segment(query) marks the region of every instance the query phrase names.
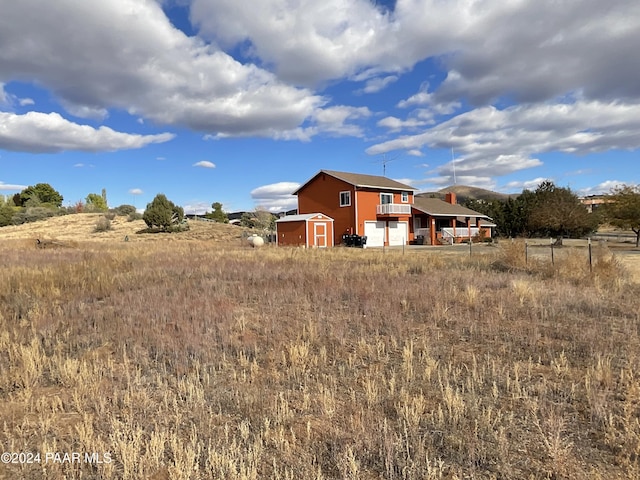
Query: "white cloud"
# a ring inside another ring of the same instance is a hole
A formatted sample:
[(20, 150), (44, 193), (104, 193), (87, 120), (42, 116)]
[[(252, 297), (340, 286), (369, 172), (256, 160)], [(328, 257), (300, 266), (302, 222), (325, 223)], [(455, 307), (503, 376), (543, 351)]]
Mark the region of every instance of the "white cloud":
[(185, 214), (196, 215), (202, 215), (206, 213), (211, 210), (211, 204), (203, 201), (192, 201), (182, 206), (184, 210)]
[(0, 191), (19, 191), (23, 190), (28, 187), (26, 185), (8, 184), (5, 183), (0, 181)]
[(390, 76), (379, 77), (373, 78), (367, 81), (363, 89), (358, 92), (369, 94), (378, 92), (384, 89), (389, 85), (397, 81), (399, 77), (396, 75), (388, 75)]
[(512, 181), (507, 183), (498, 190), (505, 192), (520, 192), (525, 189), (530, 190), (535, 190), (539, 185), (545, 181), (549, 180), (553, 181), (553, 179), (546, 178), (542, 177), (538, 177), (532, 180), (516, 181)]
[(215, 164), (209, 161), (200, 161), (198, 162), (193, 164), (194, 167), (199, 167), (211, 169), (215, 168), (216, 166)]
[(311, 130), (315, 133), (320, 132), (336, 136), (349, 136), (360, 137), (364, 135), (362, 127), (354, 123), (356, 121), (369, 118), (372, 114), (370, 110), (366, 107), (355, 107), (340, 105), (322, 109), (318, 109), (311, 118), (315, 125), (306, 130)]
[(301, 186), (298, 182), (280, 182), (273, 184), (265, 185), (257, 188), (251, 191), (251, 196), (257, 205), (263, 206), (268, 210), (274, 212), (286, 211), (297, 208), (297, 197), (291, 194)]
[[(269, 72), (250, 64), (243, 65), (227, 54), (195, 37), (190, 37), (173, 27), (157, 3), (150, 0), (113, 0), (106, 2), (91, 3), (62, 0), (54, 3), (41, 0), (25, 0), (4, 5), (0, 22), (0, 44), (14, 46), (0, 50), (0, 81), (28, 78), (51, 90), (72, 113), (94, 117), (102, 115), (106, 109), (119, 108), (135, 116), (152, 120), (160, 124), (180, 125), (199, 131), (232, 135), (257, 135), (272, 136), (278, 132), (295, 128), (325, 101), (308, 90), (285, 85)], [(69, 41), (68, 32), (58, 26), (62, 24), (74, 25), (73, 42)], [(29, 37), (29, 42), (16, 42), (15, 39)]]
[(427, 125), (429, 123), (424, 121), (412, 118), (406, 120), (402, 120), (396, 117), (390, 116), (384, 118), (377, 122), (377, 125), (388, 129), (392, 132), (396, 132), (405, 129), (414, 129), (421, 126)]
[(606, 194), (611, 193), (612, 189), (619, 187), (625, 184), (629, 185), (629, 182), (625, 182), (617, 180), (608, 180), (594, 186), (578, 189), (577, 193), (582, 196), (595, 195)]
[(96, 129), (87, 125), (80, 125), (69, 121), (56, 113), (29, 112), (23, 115), (4, 112), (0, 112), (0, 148), (14, 151), (51, 153), (65, 151), (85, 151), (90, 152), (111, 151), (140, 148), (152, 143), (163, 143), (172, 139), (175, 135), (168, 133), (153, 135), (143, 135), (122, 133), (103, 126)]
[(81, 163), (77, 163), (73, 165), (76, 168), (81, 168), (85, 166), (85, 164)]
[(132, 195), (139, 195), (143, 194), (143, 190), (139, 188), (133, 188), (129, 190), (128, 193)]
[[(420, 157), (424, 156), (424, 154), (421, 150), (417, 149), (413, 149), (408, 151), (407, 150), (407, 154), (411, 156)], [(425, 165), (426, 167), (426, 164)]]
[[(560, 152), (578, 154), (585, 154), (613, 149), (631, 150), (640, 148), (640, 104), (627, 104), (581, 100), (570, 104), (544, 104), (515, 106), (500, 110), (494, 107), (484, 107), (464, 113), (416, 135), (408, 135), (375, 145), (367, 149), (368, 154), (375, 155), (401, 149), (413, 150), (425, 147), (447, 149), (455, 148), (456, 166), (458, 175), (483, 176), (498, 176), (542, 165), (541, 161), (532, 156), (546, 152)], [(449, 163), (439, 169), (439, 173), (451, 178), (453, 173), (453, 165)]]
[(35, 101), (33, 99), (29, 98), (20, 98), (19, 101), (20, 106), (27, 106), (34, 105), (35, 103)]

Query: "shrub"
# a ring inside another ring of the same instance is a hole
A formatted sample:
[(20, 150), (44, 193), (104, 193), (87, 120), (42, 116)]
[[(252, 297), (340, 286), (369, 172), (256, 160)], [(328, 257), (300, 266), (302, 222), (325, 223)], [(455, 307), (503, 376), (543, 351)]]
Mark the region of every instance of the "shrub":
[(124, 204), (113, 209), (113, 211), (118, 215), (123, 216), (127, 216), (138, 213), (137, 212), (136, 207), (132, 205)]
[(127, 220), (127, 221), (132, 222), (132, 221), (141, 220), (143, 217), (143, 215), (137, 212), (132, 212), (134, 213), (129, 214)]
[(41, 206), (29, 207), (18, 212), (13, 215), (11, 221), (12, 225), (18, 225), (46, 219), (58, 215), (64, 214), (64, 211), (49, 208)]
[(163, 194), (158, 194), (151, 203), (149, 203), (143, 215), (143, 219), (149, 228), (157, 227), (166, 232), (171, 225), (179, 225), (182, 221), (184, 217), (184, 211), (181, 207), (177, 206), (172, 202)]
[(111, 222), (111, 221), (106, 215), (99, 218), (95, 226), (94, 232), (98, 233), (108, 231), (112, 229)]

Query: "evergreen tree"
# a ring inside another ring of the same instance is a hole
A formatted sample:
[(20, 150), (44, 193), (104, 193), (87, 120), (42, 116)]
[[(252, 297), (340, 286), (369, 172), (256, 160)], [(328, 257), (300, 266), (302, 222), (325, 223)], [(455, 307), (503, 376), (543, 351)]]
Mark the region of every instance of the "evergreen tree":
[(148, 204), (142, 218), (150, 229), (156, 227), (166, 230), (171, 226), (180, 224), (184, 217), (184, 211), (182, 207), (177, 206), (172, 202), (163, 194), (158, 194), (151, 203)]

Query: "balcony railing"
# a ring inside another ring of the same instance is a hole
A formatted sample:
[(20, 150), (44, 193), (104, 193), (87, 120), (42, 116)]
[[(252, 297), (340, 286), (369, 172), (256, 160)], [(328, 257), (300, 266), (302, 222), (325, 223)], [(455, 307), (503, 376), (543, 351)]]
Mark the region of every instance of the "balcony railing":
[(385, 204), (377, 205), (377, 215), (411, 215), (411, 204), (399, 204), (389, 203)]

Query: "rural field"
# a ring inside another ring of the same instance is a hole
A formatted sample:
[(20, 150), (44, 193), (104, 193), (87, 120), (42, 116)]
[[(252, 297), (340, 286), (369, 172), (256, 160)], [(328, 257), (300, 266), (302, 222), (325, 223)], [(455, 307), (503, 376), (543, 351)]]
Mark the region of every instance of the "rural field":
[[(624, 255), (594, 244), (592, 272), (583, 246), (562, 246), (552, 265), (542, 247), (525, 261), (523, 242), (502, 242), (496, 246), (478, 246), (470, 257), (465, 247), (400, 250), (249, 248), (236, 227), (191, 223), (191, 231), (178, 234), (135, 235), (145, 224), (115, 219), (113, 232), (92, 233), (97, 216), (71, 215), (28, 226), (0, 228), (0, 443), (3, 451), (40, 454), (40, 462), (0, 464), (0, 479), (470, 479), (640, 479), (640, 265), (637, 255)], [(64, 454), (81, 453), (82, 457), (65, 461)], [(35, 238), (45, 240), (46, 248), (35, 248)]]

